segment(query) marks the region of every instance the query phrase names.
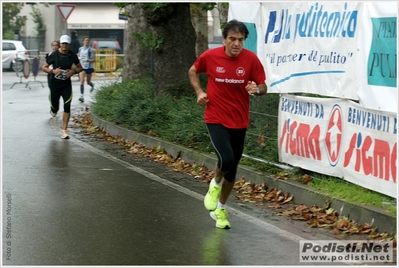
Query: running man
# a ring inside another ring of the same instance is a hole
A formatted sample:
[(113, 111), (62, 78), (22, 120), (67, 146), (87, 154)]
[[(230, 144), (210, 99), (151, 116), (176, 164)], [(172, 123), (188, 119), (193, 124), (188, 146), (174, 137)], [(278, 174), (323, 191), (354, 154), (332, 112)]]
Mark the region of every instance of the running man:
[[(67, 128), (70, 117), (72, 96), (72, 88), (71, 77), (76, 74), (82, 71), (82, 67), (76, 54), (69, 50), (71, 39), (69, 35), (62, 35), (60, 38), (60, 48), (48, 55), (42, 69), (46, 73), (52, 74), (49, 85), (50, 89), (50, 100), (51, 104), (50, 113), (52, 117), (55, 117), (59, 109), (59, 101), (62, 96), (64, 103), (64, 107), (62, 131), (61, 139), (69, 139)], [(71, 68), (75, 63), (76, 69)], [(52, 64), (53, 68), (49, 68)]]
[[(188, 72), (190, 82), (194, 89), (197, 96), (197, 104), (205, 106), (204, 117), (211, 141), (216, 153), (218, 160), (214, 170), (214, 178), (210, 181), (209, 189), (204, 199), (205, 208), (210, 211), (210, 215), (216, 222), (216, 227), (224, 229), (232, 228), (227, 218), (228, 214), (225, 205), (234, 185), (238, 164), (243, 153), (246, 131), (249, 124), (249, 101), (251, 95), (260, 96), (266, 94), (267, 88), (265, 83), (266, 75), (263, 66), (255, 53), (242, 47), (249, 33), (244, 23), (236, 20), (230, 20), (222, 31), (223, 46), (205, 51), (198, 58)], [(206, 91), (201, 88), (198, 73), (206, 73), (208, 80)]]

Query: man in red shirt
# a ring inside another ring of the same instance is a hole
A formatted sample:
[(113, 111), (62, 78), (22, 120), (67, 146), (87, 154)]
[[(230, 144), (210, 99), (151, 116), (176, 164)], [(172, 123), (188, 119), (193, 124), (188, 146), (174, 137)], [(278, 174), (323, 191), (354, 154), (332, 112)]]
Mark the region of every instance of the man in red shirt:
[[(227, 219), (228, 214), (225, 208), (225, 204), (233, 188), (237, 171), (237, 167), (243, 152), (246, 132), (249, 122), (249, 99), (251, 95), (259, 96), (267, 93), (267, 87), (265, 83), (266, 75), (263, 66), (255, 53), (242, 47), (249, 33), (244, 23), (233, 20), (228, 22), (222, 32), (223, 46), (205, 51), (198, 58), (188, 72), (189, 79), (197, 95), (197, 103), (205, 107), (204, 117), (212, 144), (218, 157), (214, 172), (214, 177), (210, 183), (209, 189), (204, 199), (204, 204), (211, 216), (216, 222), (216, 227), (226, 229), (232, 227)], [(202, 72), (206, 73), (208, 80), (206, 92), (202, 89), (198, 74)]]

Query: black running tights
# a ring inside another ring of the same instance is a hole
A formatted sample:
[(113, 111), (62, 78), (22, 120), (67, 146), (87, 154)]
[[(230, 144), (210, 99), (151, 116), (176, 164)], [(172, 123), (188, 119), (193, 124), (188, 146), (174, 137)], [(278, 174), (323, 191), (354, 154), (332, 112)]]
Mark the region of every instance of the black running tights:
[(248, 129), (229, 129), (219, 124), (207, 124), (208, 133), (209, 133), (211, 141), (217, 155), (218, 159), (217, 167), (223, 172), (227, 172), (224, 177), (228, 182), (234, 182), (236, 176), (238, 164), (241, 158), (243, 152), (245, 140), (246, 130)]

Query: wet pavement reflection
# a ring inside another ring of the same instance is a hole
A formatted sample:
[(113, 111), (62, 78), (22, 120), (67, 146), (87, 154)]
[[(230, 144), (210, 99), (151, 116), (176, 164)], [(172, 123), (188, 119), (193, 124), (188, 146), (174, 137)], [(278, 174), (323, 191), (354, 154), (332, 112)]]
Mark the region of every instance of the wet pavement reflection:
[[(60, 139), (60, 114), (55, 118), (50, 118), (47, 90), (40, 87), (9, 89), (3, 80), (3, 144), (3, 265), (212, 265), (299, 265), (298, 237), (238, 211), (231, 210), (230, 220), (233, 226), (231, 230), (218, 230), (203, 206), (203, 195), (164, 179), (162, 172), (149, 172), (115, 158), (76, 139), (64, 140)], [(75, 98), (72, 104), (74, 111), (85, 108)], [(74, 96), (79, 95), (79, 84), (74, 82)]]

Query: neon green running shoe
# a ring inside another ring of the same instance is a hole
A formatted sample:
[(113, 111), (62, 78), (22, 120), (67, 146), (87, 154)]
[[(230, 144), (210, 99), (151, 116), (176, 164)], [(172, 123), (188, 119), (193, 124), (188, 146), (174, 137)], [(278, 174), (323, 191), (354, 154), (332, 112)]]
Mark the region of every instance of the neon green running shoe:
[(204, 205), (207, 210), (212, 211), (216, 209), (218, 203), (219, 197), (221, 193), (221, 187), (216, 185), (212, 183), (210, 183), (209, 189), (204, 199)]
[(223, 229), (229, 229), (232, 227), (227, 219), (228, 213), (224, 208), (220, 208), (210, 212), (210, 216), (216, 221), (216, 227)]

